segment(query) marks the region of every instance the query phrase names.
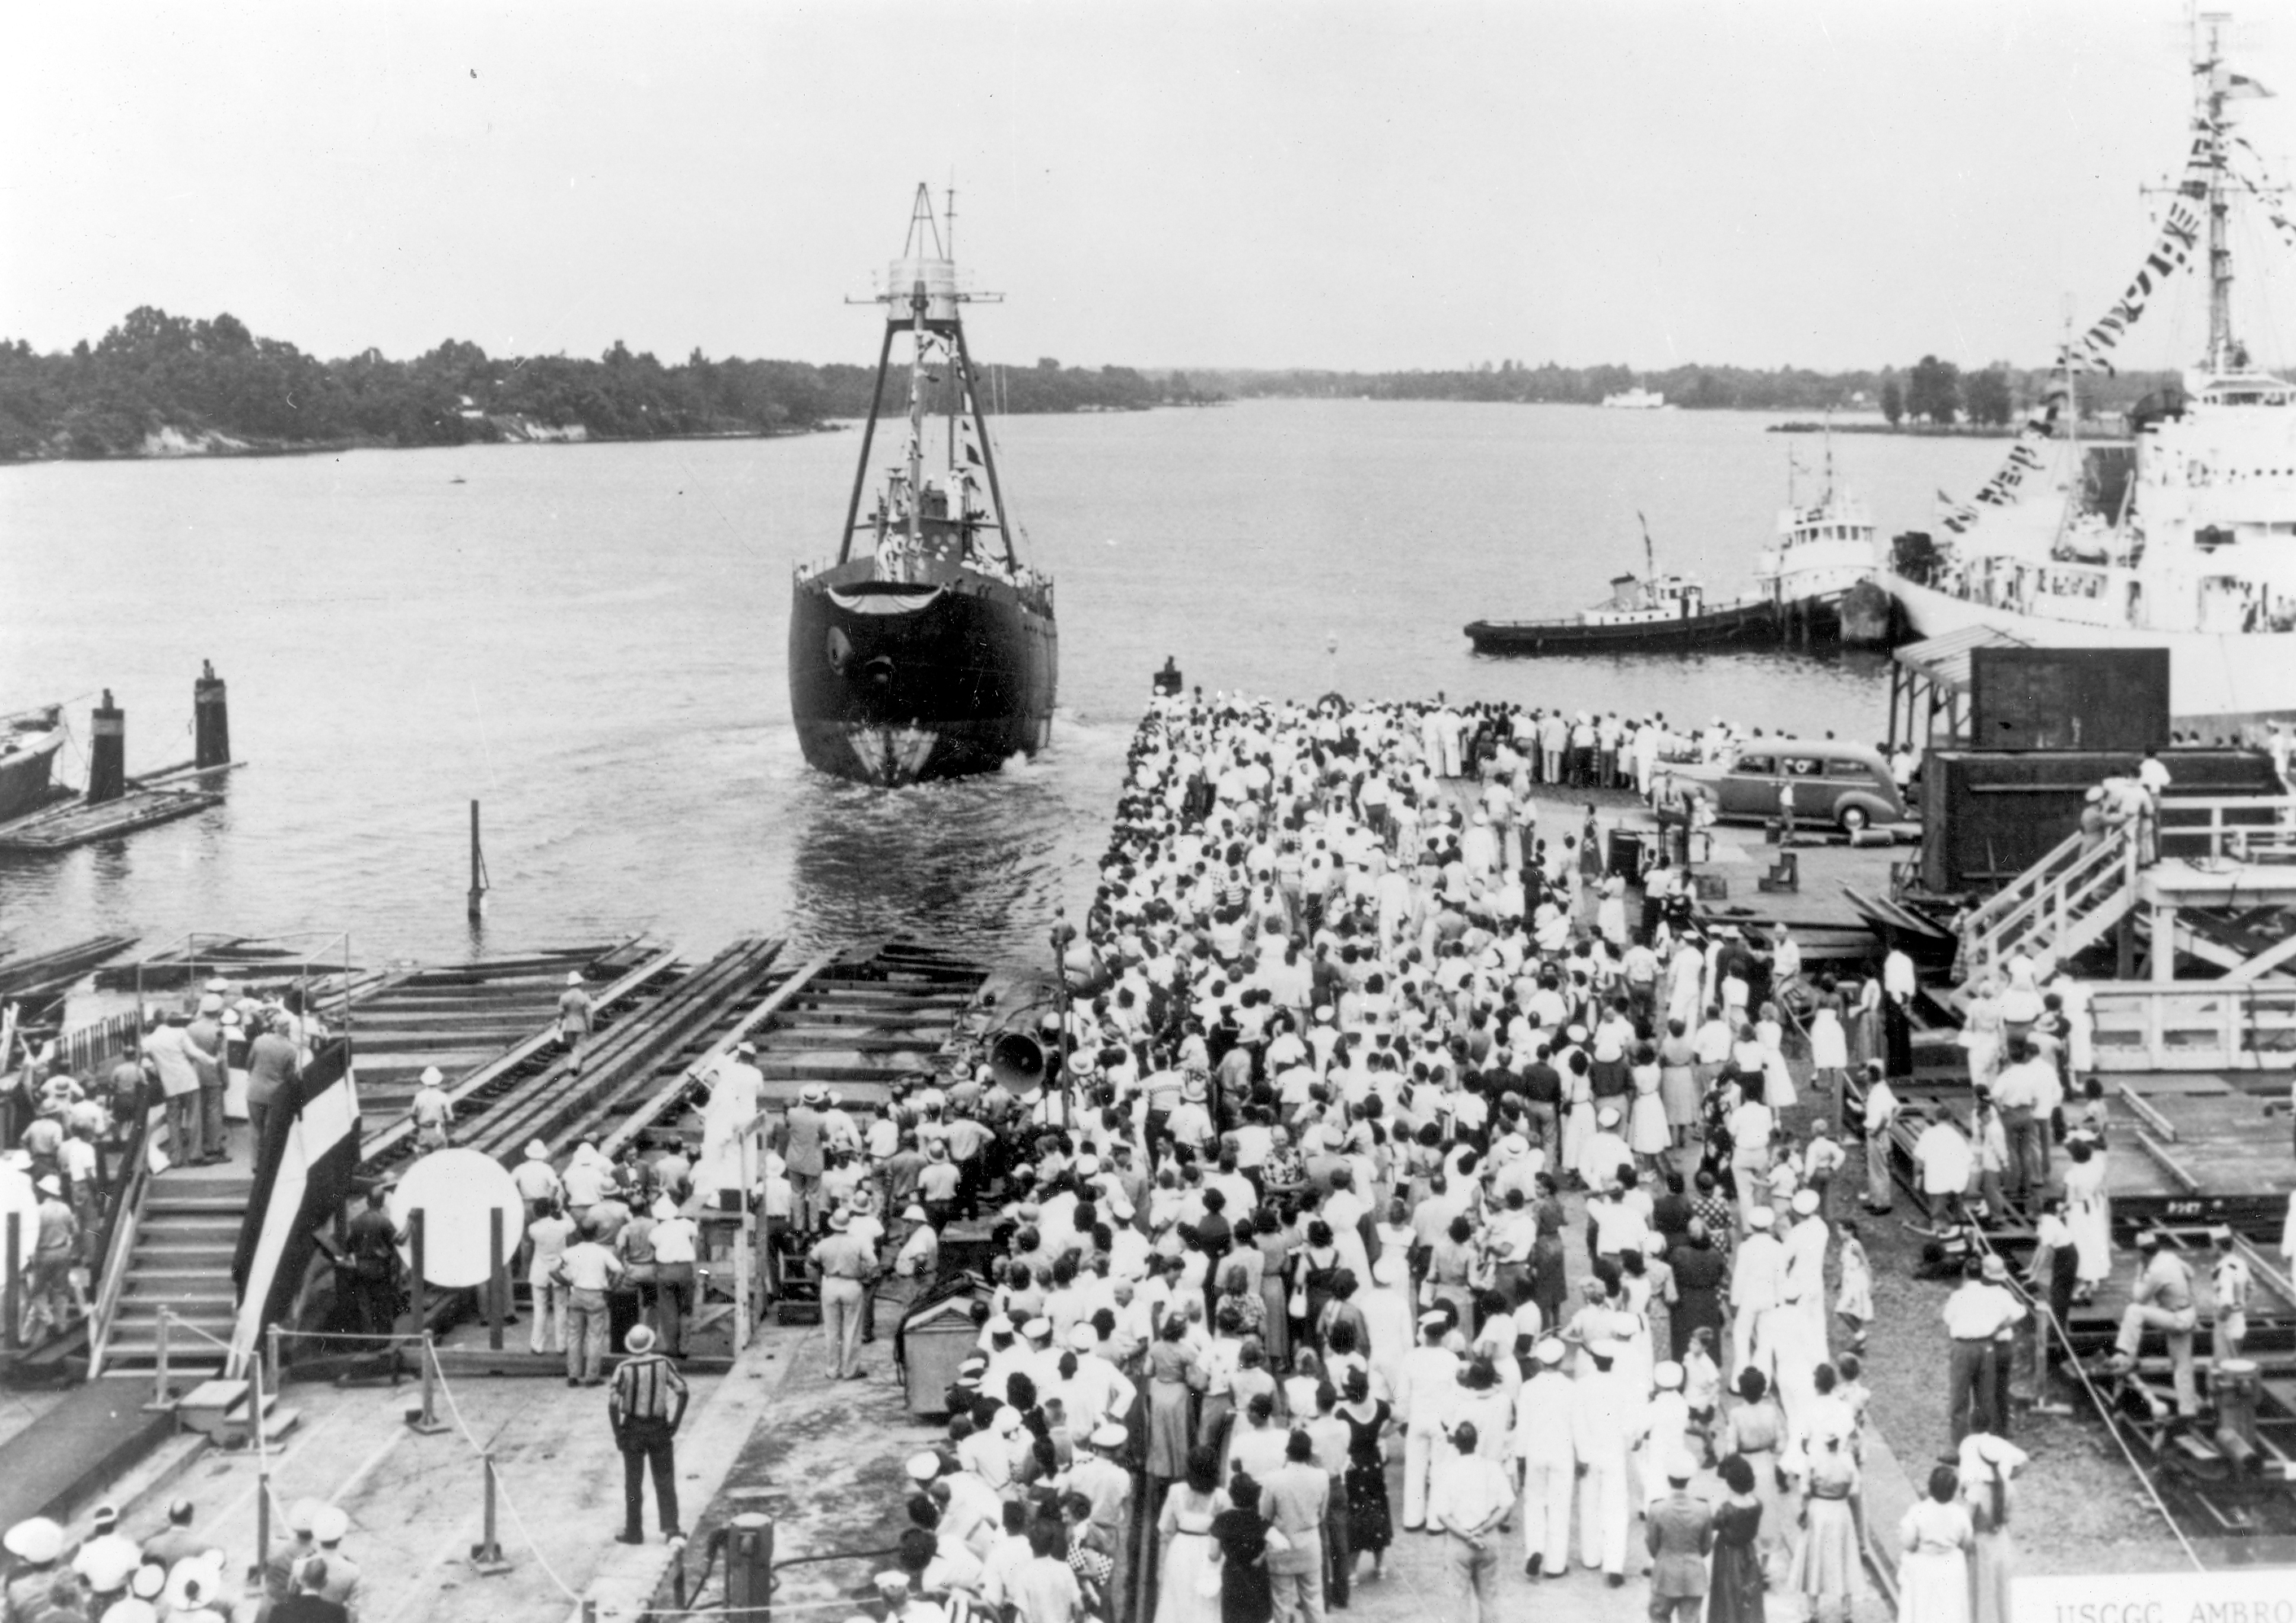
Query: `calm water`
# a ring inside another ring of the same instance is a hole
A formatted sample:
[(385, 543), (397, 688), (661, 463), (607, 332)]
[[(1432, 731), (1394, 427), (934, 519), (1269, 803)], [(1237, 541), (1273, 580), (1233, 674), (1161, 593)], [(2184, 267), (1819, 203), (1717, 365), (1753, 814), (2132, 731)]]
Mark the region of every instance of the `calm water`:
[[(1174, 653), (1192, 683), (1267, 693), (1496, 697), (1875, 734), (1886, 685), (1879, 659), (1752, 657), (1501, 661), (1472, 657), (1458, 628), (1471, 619), (1566, 612), (1642, 557), (1636, 511), (1647, 514), (1663, 567), (1701, 571), (1717, 591), (1737, 590), (1785, 495), (1787, 450), (1815, 461), (1815, 439), (1764, 435), (1759, 416), (1431, 404), (1260, 402), (1213, 410), (1010, 421), (1000, 427), (1004, 476), (1037, 558), (1059, 578), (1063, 711), (1051, 751), (993, 780), (878, 794), (807, 770), (788, 720), (783, 650), (791, 569), (825, 551), (844, 506), (857, 437), (563, 447), (494, 447), (203, 463), (51, 464), (0, 471), (0, 709), (67, 696), (80, 739), (94, 691), (109, 684), (127, 709), (131, 772), (188, 758), (191, 684), (205, 657), (230, 681), (237, 773), (224, 808), (110, 846), (0, 865), (0, 950), (37, 950), (94, 933), (351, 931), (358, 958), (464, 954), (466, 801), (483, 800), (494, 893), (481, 947), (496, 951), (655, 930), (700, 954), (747, 930), (826, 940), (901, 930), (1004, 952), (1039, 953), (1052, 906), (1082, 903), (1150, 670)], [(1837, 441), (1839, 463), (1886, 530), (1924, 521), (1933, 488), (1966, 489), (1992, 468), (1999, 446), (1870, 436)]]

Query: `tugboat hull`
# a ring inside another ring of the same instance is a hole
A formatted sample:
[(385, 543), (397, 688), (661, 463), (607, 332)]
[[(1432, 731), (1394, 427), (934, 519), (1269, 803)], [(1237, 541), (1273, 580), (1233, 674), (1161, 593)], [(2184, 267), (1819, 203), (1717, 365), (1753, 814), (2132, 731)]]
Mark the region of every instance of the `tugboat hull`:
[(789, 664), (792, 713), (806, 760), (821, 772), (880, 786), (995, 771), (1014, 755), (1033, 754), (1048, 742), (1057, 675), (1057, 627), (1049, 608), (1005, 581), (957, 570), (938, 583), (886, 583), (870, 579), (867, 561), (796, 582), (790, 622)]
[(1739, 648), (1773, 646), (1784, 641), (1784, 618), (1776, 603), (1763, 599), (1705, 612), (1676, 617), (1622, 618), (1617, 620), (1474, 621), (1464, 628), (1478, 654), (1525, 656), (1629, 652), (1673, 652), (1719, 647)]

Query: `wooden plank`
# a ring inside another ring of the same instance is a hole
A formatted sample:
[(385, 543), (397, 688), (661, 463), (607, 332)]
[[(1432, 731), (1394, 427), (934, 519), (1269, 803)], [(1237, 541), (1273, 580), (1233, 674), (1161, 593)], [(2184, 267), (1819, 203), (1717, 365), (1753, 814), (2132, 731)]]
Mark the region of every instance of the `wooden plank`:
[(2139, 1145), (2155, 1163), (2188, 1194), (2199, 1194), (2202, 1187), (2199, 1179), (2174, 1158), (2161, 1143), (2142, 1128), (2134, 1130), (2134, 1135)]
[[(456, 1104), (534, 1058), (556, 1041), (556, 1023), (554, 1017), (544, 1029), (473, 1071), (447, 1091), (450, 1105)], [(666, 947), (608, 986), (594, 998), (594, 1005), (601, 1009), (626, 999), (675, 966), (678, 957), (675, 947)], [(413, 1132), (411, 1121), (401, 1121), (366, 1140), (361, 1150), (362, 1163), (371, 1164), (385, 1157)]]
[(2154, 1135), (2165, 1143), (2177, 1143), (2180, 1137), (2174, 1126), (2129, 1084), (2124, 1082), (2118, 1087), (2124, 1102), (2149, 1126)]
[(705, 1070), (783, 1009), (791, 1000), (801, 995), (816, 977), (839, 961), (842, 954), (834, 950), (819, 954), (799, 967), (786, 982), (774, 990), (677, 1078), (635, 1110), (601, 1143), (601, 1152), (611, 1160), (625, 1145), (674, 1106)]

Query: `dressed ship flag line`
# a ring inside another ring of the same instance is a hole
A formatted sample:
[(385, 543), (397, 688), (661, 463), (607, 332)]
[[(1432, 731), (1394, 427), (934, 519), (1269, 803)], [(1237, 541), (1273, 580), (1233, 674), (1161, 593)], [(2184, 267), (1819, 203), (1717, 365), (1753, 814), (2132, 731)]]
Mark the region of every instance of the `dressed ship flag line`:
[[(2272, 94), (2263, 84), (2229, 70), (2221, 49), (2221, 16), (2199, 19), (2193, 66), (2195, 103), (2184, 163), (2152, 245), (2119, 299), (2094, 323), (2062, 345), (2056, 375), (2024, 420), (1999, 470), (1966, 501), (1939, 492), (1941, 541), (1934, 555), (1891, 557), (1885, 582), (1915, 633), (1923, 638), (1982, 627), (2046, 646), (2167, 647), (2171, 652), (2172, 710), (2177, 725), (2221, 733), (2296, 713), (2296, 386), (2254, 365), (2233, 326), (2230, 214), (2235, 203), (2262, 203), (2276, 236), (2296, 249), (2296, 224), (2280, 204), (2285, 188), (2261, 174), (2261, 155), (2232, 127), (2234, 103)], [(2113, 371), (2112, 355), (2176, 275), (2197, 258), (2205, 260), (2209, 302), (2207, 350), (2179, 389), (2147, 397), (2130, 415), (2133, 447), (2080, 446), (2076, 434), (2078, 378)], [(2030, 502), (2032, 487), (2054, 482), (2057, 502)]]

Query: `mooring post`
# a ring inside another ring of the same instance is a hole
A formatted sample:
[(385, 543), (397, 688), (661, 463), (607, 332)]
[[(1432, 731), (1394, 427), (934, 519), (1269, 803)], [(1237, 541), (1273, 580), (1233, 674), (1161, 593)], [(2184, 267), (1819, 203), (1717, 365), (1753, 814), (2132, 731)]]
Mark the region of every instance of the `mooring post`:
[(419, 1411), (405, 1415), (410, 1428), (423, 1435), (435, 1434), (447, 1429), (436, 1417), (437, 1363), (432, 1333), (425, 1328), (420, 1334), (421, 1373), (421, 1406)]
[[(504, 1251), (504, 1212), (498, 1205), (489, 1209), (489, 1245), (490, 1270), (486, 1292), (486, 1307), (490, 1350), (498, 1352), (504, 1349), (504, 1320), (509, 1289)], [(491, 1514), (491, 1490), (488, 1507)]]
[(266, 1415), (262, 1360), (258, 1355), (252, 1362), (249, 1380), (250, 1443), (258, 1459), (257, 1501), (257, 1531), (251, 1577), (259, 1581), (268, 1563), (271, 1527), (270, 1463), (266, 1444)]
[(470, 873), (467, 897), (467, 916), (473, 924), (482, 920), (485, 909), (485, 898), (488, 888), (481, 842), (480, 816), (480, 802), (474, 798), (470, 803)]
[(232, 759), (226, 683), (214, 673), (211, 661), (202, 660), (202, 676), (195, 681), (194, 696), (195, 768), (201, 770), (228, 765)]
[(116, 706), (111, 689), (105, 689), (102, 703), (93, 710), (87, 787), (85, 798), (87, 805), (102, 804), (121, 799), (125, 791), (124, 750), (124, 711)]
[(427, 1334), (427, 1309), (424, 1278), (426, 1261), (425, 1210), (418, 1206), (409, 1213), (408, 1226), (411, 1261), (410, 1296), (414, 1327), (417, 1333)]
[(509, 1565), (502, 1551), (497, 1534), (497, 1478), (494, 1454), (490, 1451), (482, 1455), (484, 1492), (482, 1542), (472, 1547), (472, 1562), (480, 1571), (493, 1573), (506, 1570)]
[(278, 1391), (283, 1384), (283, 1339), (280, 1326), (275, 1324), (266, 1327), (270, 1386), (275, 1392)]

